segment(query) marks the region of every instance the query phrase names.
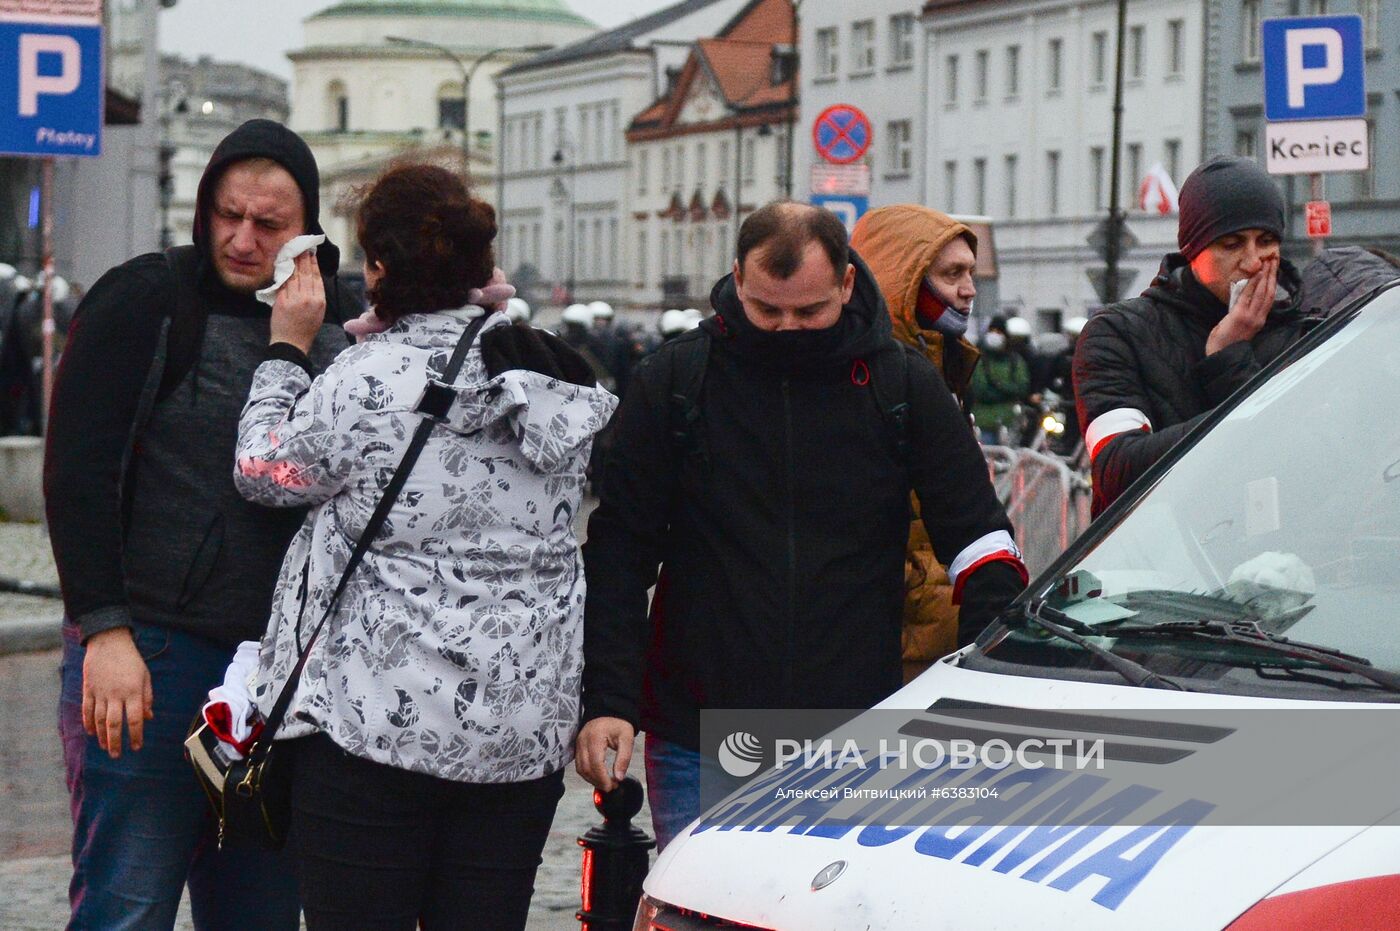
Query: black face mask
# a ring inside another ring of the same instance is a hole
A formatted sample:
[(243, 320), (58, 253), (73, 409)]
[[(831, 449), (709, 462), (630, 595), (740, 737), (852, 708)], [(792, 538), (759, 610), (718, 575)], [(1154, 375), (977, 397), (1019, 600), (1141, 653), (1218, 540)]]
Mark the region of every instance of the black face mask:
[(805, 370), (829, 365), (840, 356), (840, 349), (849, 342), (857, 323), (849, 314), (843, 312), (834, 325), (823, 329), (812, 329), (773, 331), (761, 330), (749, 323), (745, 334), (738, 342), (736, 349), (744, 355), (773, 368), (788, 371)]

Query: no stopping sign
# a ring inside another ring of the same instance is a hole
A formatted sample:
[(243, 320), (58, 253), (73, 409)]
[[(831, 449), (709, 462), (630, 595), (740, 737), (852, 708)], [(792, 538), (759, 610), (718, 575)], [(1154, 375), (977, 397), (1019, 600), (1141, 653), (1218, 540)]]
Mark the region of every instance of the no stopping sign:
[(826, 161), (836, 164), (846, 164), (857, 161), (869, 150), (873, 135), (870, 121), (862, 111), (851, 105), (839, 104), (827, 108), (817, 117), (813, 125), (813, 140), (816, 151)]

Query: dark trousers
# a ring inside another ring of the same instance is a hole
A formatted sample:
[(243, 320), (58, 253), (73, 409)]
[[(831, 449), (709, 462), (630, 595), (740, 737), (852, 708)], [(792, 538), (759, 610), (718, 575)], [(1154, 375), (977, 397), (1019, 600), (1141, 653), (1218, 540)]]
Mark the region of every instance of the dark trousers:
[(526, 782), (494, 784), (457, 783), (348, 755), (323, 734), (296, 741), (291, 842), (298, 861), (304, 912), (309, 931), (367, 929), (425, 929), (525, 929), (536, 871), (563, 788), (563, 771)]
[(144, 747), (134, 752), (126, 740), (120, 759), (112, 760), (84, 730), (81, 716), (84, 650), (76, 627), (65, 623), (59, 719), (74, 826), (72, 857), (74, 870), (69, 889), (72, 931), (157, 931), (174, 927), (182, 893), (188, 884), (194, 926), (201, 931), (247, 929), (296, 931), (299, 912), (292, 860), (285, 851), (274, 854), (231, 840), (219, 850), (209, 804), (183, 754), (183, 740), (209, 689), (221, 681), (234, 649), (187, 633), (144, 624), (133, 625), (134, 641), (151, 674), (155, 719), (145, 722)]

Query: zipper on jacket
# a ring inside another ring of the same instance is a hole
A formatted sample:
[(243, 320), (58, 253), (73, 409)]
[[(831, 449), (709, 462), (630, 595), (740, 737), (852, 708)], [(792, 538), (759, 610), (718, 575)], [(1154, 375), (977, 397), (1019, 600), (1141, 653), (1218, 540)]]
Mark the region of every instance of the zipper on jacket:
[(784, 698), (790, 708), (794, 700), (795, 683), (794, 679), (796, 610), (797, 556), (795, 517), (796, 500), (795, 463), (790, 385), (790, 379), (785, 377), (781, 384), (784, 412), (785, 442), (788, 493), (787, 500), (787, 537), (788, 563), (786, 627), (786, 654), (784, 666)]

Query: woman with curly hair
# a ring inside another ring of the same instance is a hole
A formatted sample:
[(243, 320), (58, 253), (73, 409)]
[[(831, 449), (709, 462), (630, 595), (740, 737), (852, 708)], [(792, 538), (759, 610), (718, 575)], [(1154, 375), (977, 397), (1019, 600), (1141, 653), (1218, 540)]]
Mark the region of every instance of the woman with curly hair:
[(424, 164), (393, 168), (371, 186), (358, 209), (358, 232), (376, 327), (313, 380), (304, 356), (325, 309), (313, 254), (302, 255), (274, 310), (269, 358), (259, 368), (240, 424), (236, 480), (245, 498), (265, 506), (315, 506), (286, 555), (260, 657), (254, 699), (266, 709), (289, 679), (304, 641), (329, 602), (350, 553), (425, 415), (415, 410), (428, 382), (441, 376), (460, 340), (485, 315), (440, 416), (388, 517), (313, 645), (277, 739), (294, 739), (291, 834), (309, 929), (522, 928), (578, 721), (584, 579), (572, 522), (580, 504), (591, 443), (617, 404), (580, 357), (552, 335), (510, 321), (495, 305), (510, 288), (492, 287), (495, 214), (450, 172)]

